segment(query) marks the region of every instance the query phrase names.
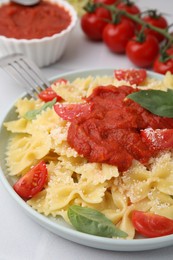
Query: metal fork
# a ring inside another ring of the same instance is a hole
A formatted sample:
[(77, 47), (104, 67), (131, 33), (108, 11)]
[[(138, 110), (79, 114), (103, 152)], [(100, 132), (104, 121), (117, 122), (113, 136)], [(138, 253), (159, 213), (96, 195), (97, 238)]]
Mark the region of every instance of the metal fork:
[(26, 90), (29, 95), (35, 99), (38, 94), (42, 91), (46, 89), (50, 84), (46, 78), (45, 79), (38, 67), (30, 60), (25, 56), (21, 54), (11, 54), (0, 58), (0, 67), (4, 70), (11, 76), (20, 83), (22, 84), (22, 85)]

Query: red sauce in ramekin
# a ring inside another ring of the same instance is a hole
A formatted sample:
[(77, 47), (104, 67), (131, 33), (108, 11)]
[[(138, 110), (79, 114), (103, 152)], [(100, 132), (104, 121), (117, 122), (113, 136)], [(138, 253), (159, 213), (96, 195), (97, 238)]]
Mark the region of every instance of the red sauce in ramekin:
[(13, 3), (3, 4), (0, 8), (0, 35), (10, 38), (23, 39), (40, 39), (45, 37), (49, 37), (55, 34), (59, 33), (67, 28), (71, 22), (71, 17), (70, 13), (57, 3), (50, 2), (46, 1), (42, 1), (38, 4), (33, 6), (28, 7), (20, 5)]

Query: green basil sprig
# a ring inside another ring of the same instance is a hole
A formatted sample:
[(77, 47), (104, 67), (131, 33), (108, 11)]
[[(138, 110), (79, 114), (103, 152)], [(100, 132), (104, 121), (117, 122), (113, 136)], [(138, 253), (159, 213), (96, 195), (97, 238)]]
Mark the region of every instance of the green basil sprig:
[(151, 90), (142, 90), (138, 92), (134, 92), (134, 93), (128, 95), (127, 98), (131, 99), (142, 106), (144, 108), (148, 110), (154, 114), (160, 116), (171, 118), (173, 118), (173, 91), (172, 89), (168, 89), (167, 91), (156, 90), (153, 90), (149, 89)]
[(68, 212), (68, 216), (72, 224), (77, 230), (82, 232), (85, 233), (103, 237), (109, 237), (107, 238), (118, 237), (123, 237), (123, 238), (127, 237), (127, 233), (117, 228), (116, 227), (105, 215), (94, 209), (90, 208), (83, 207), (76, 205), (74, 205), (69, 207)]
[(56, 102), (56, 98), (52, 99), (54, 100), (45, 103), (41, 108), (33, 110), (31, 110), (25, 113), (24, 118), (28, 120), (32, 120), (36, 118), (36, 116), (42, 112), (42, 111), (47, 109), (48, 108), (52, 108), (53, 106)]

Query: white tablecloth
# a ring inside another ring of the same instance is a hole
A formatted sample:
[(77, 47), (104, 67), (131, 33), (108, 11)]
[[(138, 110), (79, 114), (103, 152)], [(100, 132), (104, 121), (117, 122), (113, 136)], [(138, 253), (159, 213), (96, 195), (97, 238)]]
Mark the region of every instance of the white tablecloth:
[[(169, 247), (150, 251), (136, 252), (116, 252), (100, 250), (83, 246), (69, 241), (57, 236), (40, 226), (27, 216), (8, 193), (0, 182), (0, 260), (53, 260), (58, 259), (81, 260), (90, 259), (99, 260), (104, 259), (108, 260), (123, 259), (172, 259), (173, 255), (173, 247)], [(88, 41), (82, 32), (79, 23), (69, 43), (67, 51), (61, 60), (55, 64), (42, 70), (48, 78), (62, 73), (79, 69), (100, 68), (110, 67), (119, 68), (127, 68), (134, 67), (126, 57), (125, 55), (116, 55), (110, 52), (103, 43), (96, 43)], [(4, 72), (0, 69), (0, 117), (4, 117), (10, 106), (23, 91), (23, 89)], [(173, 22), (173, 0), (139, 0), (135, 2), (143, 9), (155, 8), (166, 14), (170, 24)]]

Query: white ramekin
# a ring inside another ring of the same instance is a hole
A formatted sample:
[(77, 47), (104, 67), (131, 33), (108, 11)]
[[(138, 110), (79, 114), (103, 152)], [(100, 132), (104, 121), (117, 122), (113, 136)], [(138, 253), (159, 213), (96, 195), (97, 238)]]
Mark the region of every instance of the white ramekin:
[(49, 65), (54, 63), (60, 59), (64, 52), (66, 48), (70, 38), (71, 33), (73, 30), (77, 22), (77, 14), (73, 7), (67, 2), (63, 0), (50, 0), (50, 2), (57, 3), (61, 6), (63, 7), (70, 13), (71, 17), (71, 22), (69, 26), (64, 30), (61, 32), (50, 37), (46, 37), (39, 39), (33, 39), (29, 40), (21, 39), (8, 38), (4, 36), (0, 36), (0, 57), (10, 54), (19, 53), (21, 53), (27, 56), (31, 59), (40, 67), (48, 66)]

